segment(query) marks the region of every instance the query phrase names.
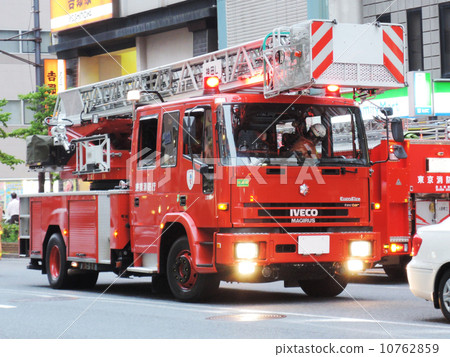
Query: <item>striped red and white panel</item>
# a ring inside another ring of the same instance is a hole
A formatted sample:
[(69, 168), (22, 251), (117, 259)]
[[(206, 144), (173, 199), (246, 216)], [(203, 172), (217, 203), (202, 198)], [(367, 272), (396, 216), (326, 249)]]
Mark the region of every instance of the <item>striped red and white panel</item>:
[(383, 30), (383, 62), (385, 66), (394, 77), (399, 83), (404, 83), (405, 81), (403, 70), (404, 60), (404, 55), (403, 50), (404, 46), (403, 41), (403, 29), (399, 26), (386, 26)]
[(325, 70), (333, 63), (333, 24), (328, 22), (314, 21), (311, 25), (311, 32), (312, 40), (311, 44), (312, 48), (312, 70), (313, 78), (317, 79), (322, 75)]

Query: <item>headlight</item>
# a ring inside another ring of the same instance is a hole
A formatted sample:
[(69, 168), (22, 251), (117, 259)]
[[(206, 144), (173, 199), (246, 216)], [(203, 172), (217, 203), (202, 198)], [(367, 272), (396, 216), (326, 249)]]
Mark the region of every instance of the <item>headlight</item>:
[(350, 256), (355, 257), (368, 257), (372, 255), (372, 246), (371, 242), (367, 241), (352, 241), (350, 244)]
[(235, 254), (237, 259), (256, 259), (258, 256), (259, 251), (257, 243), (237, 243), (235, 247)]
[(359, 272), (364, 270), (364, 265), (362, 261), (360, 260), (350, 260), (348, 261), (347, 262), (347, 267), (350, 272)]

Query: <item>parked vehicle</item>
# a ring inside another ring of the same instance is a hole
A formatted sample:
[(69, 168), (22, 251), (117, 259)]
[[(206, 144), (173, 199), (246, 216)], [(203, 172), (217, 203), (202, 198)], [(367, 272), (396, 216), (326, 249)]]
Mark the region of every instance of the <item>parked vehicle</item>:
[(445, 318), (450, 321), (450, 217), (439, 224), (427, 226), (419, 228), (413, 239), (412, 246), (413, 244), (412, 253), (413, 257), (411, 261), (407, 266), (407, 271), (409, 286), (414, 295), (421, 298), (433, 302), (435, 308), (440, 308)]

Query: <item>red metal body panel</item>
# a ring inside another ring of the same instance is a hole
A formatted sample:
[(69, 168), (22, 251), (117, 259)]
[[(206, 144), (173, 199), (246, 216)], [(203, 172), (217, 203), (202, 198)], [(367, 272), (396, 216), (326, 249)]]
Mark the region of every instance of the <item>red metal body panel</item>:
[[(31, 231), (30, 233), (32, 237), (45, 237), (46, 231), (42, 229), (42, 202), (31, 202), (30, 206), (31, 222)], [(36, 254), (40, 255), (42, 252), (42, 239), (32, 239), (30, 247), (31, 254)]]
[(97, 202), (95, 198), (91, 196), (89, 197), (81, 197), (77, 199), (69, 199), (68, 204), (69, 221), (68, 250), (68, 257), (75, 257), (92, 258), (97, 260), (98, 256), (98, 235), (97, 237), (98, 215)]
[(130, 231), (127, 225), (129, 222), (129, 194), (122, 194), (120, 195), (111, 195), (110, 198), (111, 210), (110, 241), (110, 245), (111, 249), (122, 249), (129, 243), (130, 239)]
[(45, 238), (51, 227), (55, 227), (55, 231), (60, 232), (66, 245), (68, 260), (99, 262), (99, 214), (106, 214), (111, 218), (107, 230), (109, 236), (103, 236), (102, 239), (107, 239), (110, 243), (110, 249), (122, 249), (129, 243), (129, 230), (127, 226), (129, 219), (128, 215), (129, 205), (129, 195), (122, 193), (118, 194), (108, 193), (110, 212), (99, 212), (99, 195), (105, 195), (105, 193), (92, 192), (84, 194), (42, 194), (30, 198), (31, 216), (31, 258), (45, 258)]

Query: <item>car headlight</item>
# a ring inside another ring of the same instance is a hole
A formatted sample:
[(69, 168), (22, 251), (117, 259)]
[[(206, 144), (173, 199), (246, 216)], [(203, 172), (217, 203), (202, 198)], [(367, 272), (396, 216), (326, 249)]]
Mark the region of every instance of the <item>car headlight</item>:
[(257, 243), (237, 243), (235, 247), (235, 255), (237, 259), (256, 259), (258, 256), (259, 252), (259, 248)]
[(355, 257), (368, 257), (372, 255), (372, 246), (371, 242), (367, 241), (353, 241), (351, 242), (350, 243), (350, 256)]

